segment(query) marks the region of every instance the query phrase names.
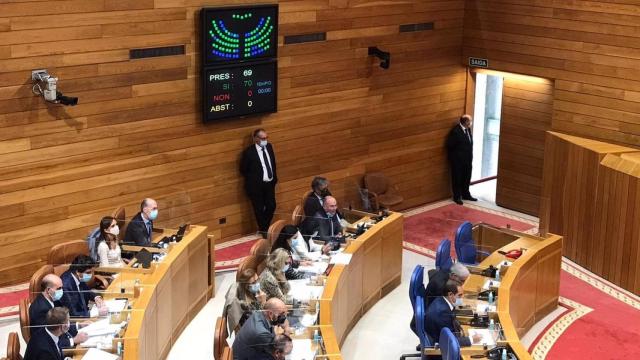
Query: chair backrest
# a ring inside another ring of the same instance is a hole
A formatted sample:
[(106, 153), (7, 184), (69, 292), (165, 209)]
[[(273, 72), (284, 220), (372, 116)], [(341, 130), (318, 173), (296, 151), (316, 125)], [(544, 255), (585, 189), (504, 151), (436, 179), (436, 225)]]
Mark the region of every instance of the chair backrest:
[(243, 269), (251, 268), (259, 274), (258, 271), (258, 265), (261, 265), (260, 264), (257, 258), (253, 255), (249, 255), (243, 259), (238, 268), (238, 270), (236, 274), (236, 279), (238, 282), (240, 274), (245, 270)]
[(31, 303), (28, 297), (23, 299), (20, 299), (19, 304), (19, 317), (21, 333), (24, 340), (28, 342), (30, 338), (30, 323), (29, 308)]
[[(422, 295), (416, 297), (414, 310), (414, 314), (416, 326), (416, 332), (420, 340), (420, 344), (422, 348), (433, 346), (427, 334), (425, 326), (425, 316), (426, 312), (424, 298)], [(426, 357), (423, 357), (424, 360)]]
[(224, 349), (227, 345), (226, 340), (228, 336), (226, 319), (225, 315), (217, 318), (216, 323), (214, 334), (214, 359), (220, 359), (222, 355)]
[(416, 265), (413, 271), (410, 282), (409, 293), (410, 300), (412, 305), (412, 309), (415, 309), (415, 303), (417, 296), (422, 295), (422, 292), (420, 291), (420, 287), (423, 287), (424, 267), (421, 265)]
[(222, 360), (232, 360), (233, 358), (232, 348), (231, 348), (227, 346), (227, 347), (224, 348), (223, 353), (221, 357)]
[(275, 241), (280, 233), (282, 229), (286, 224), (287, 223), (283, 220), (278, 220), (271, 224), (268, 230), (267, 239), (268, 240), (270, 245), (272, 246)]
[(45, 275), (49, 274), (54, 273), (54, 269), (52, 265), (45, 265), (35, 271), (30, 280), (29, 289), (29, 301), (32, 303), (39, 293), (42, 292), (41, 285), (42, 279)]
[(471, 222), (466, 221), (460, 225), (456, 232), (455, 240), (454, 245), (457, 259), (460, 262), (468, 264), (476, 264), (476, 259), (477, 249), (473, 239), (473, 226)]
[(17, 332), (11, 332), (8, 337), (7, 348), (7, 359), (10, 360), (21, 360), (23, 359), (21, 355), (20, 354), (20, 343)]
[(440, 349), (441, 349), (442, 360), (460, 360), (460, 346), (458, 341), (449, 328), (445, 327), (441, 329), (439, 340)]
[(76, 256), (81, 255), (89, 255), (89, 246), (85, 240), (74, 240), (54, 245), (49, 251), (48, 264), (56, 267), (60, 265), (69, 264), (73, 261)]
[(257, 258), (258, 263), (262, 263), (265, 262), (270, 253), (271, 245), (267, 239), (259, 239), (252, 247), (249, 253)]
[(112, 217), (114, 217), (118, 225), (121, 236), (120, 235), (121, 239), (126, 233), (126, 228), (127, 224), (126, 219), (126, 214), (125, 207), (123, 206), (119, 206), (121, 207), (116, 208), (112, 214)]
[(305, 215), (303, 206), (299, 205), (297, 205), (294, 209), (292, 213), (292, 224), (299, 227), (303, 220)]
[(382, 173), (367, 173), (364, 177), (364, 183), (365, 187), (369, 192), (373, 192), (379, 195), (386, 193), (389, 186), (389, 181), (387, 177)]
[(443, 239), (440, 243), (437, 248), (436, 255), (436, 268), (439, 269), (449, 270), (453, 264), (450, 253), (450, 248), (451, 244), (449, 239)]

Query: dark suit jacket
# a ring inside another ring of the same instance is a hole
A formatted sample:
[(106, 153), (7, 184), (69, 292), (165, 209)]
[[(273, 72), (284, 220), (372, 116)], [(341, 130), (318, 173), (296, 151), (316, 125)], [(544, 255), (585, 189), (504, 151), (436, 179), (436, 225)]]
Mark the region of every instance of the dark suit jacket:
[(323, 207), (318, 198), (313, 191), (308, 194), (308, 195), (305, 201), (304, 208), (304, 212), (306, 216), (312, 216), (310, 215), (315, 214), (318, 212), (323, 211)]
[(63, 358), (60, 350), (48, 333), (44, 330), (32, 333), (25, 352), (24, 360), (62, 360)]
[[(252, 144), (243, 151), (240, 164), (240, 171), (245, 180), (245, 189), (248, 194), (254, 193), (260, 189), (260, 186), (263, 181), (263, 171), (261, 162), (255, 144)], [(273, 175), (272, 183), (275, 185), (278, 181), (276, 167), (276, 160), (273, 148), (270, 142), (266, 146), (266, 150), (270, 158), (271, 162), (270, 162)]]
[[(46, 314), (52, 307), (48, 300), (47, 300), (41, 292), (31, 304), (29, 308), (29, 314), (30, 326), (40, 326), (38, 327), (33, 327), (32, 332), (44, 330), (44, 326), (46, 323)], [(73, 321), (72, 324), (68, 332), (60, 336), (58, 345), (62, 348), (66, 348), (71, 347), (70, 338), (74, 337), (77, 333), (77, 329)], [(58, 301), (54, 301), (54, 306), (59, 307), (64, 306)]]
[(329, 218), (323, 208), (321, 211), (317, 212), (311, 217), (307, 217), (302, 225), (304, 233), (308, 237), (317, 232), (317, 235), (311, 238), (327, 242), (329, 241), (344, 242), (344, 238), (341, 236), (342, 228), (337, 216)]
[[(133, 217), (127, 226), (127, 228), (125, 236), (124, 241), (134, 243), (139, 246), (146, 246), (151, 245), (151, 235), (148, 231), (147, 226), (146, 226), (141, 214), (140, 212)], [(151, 227), (153, 231), (153, 222), (151, 222)]]
[(428, 309), (429, 306), (434, 299), (441, 297), (446, 284), (449, 278), (449, 272), (445, 270), (440, 269), (430, 278), (425, 290), (425, 309)]
[(473, 145), (473, 141), (470, 142), (469, 139), (459, 124), (456, 124), (449, 133), (446, 141), (446, 145), (448, 153), (449, 160), (454, 162), (463, 161), (472, 161)]
[(449, 328), (456, 336), (461, 346), (470, 346), (470, 342), (469, 338), (465, 336), (461, 336), (461, 328), (455, 317), (453, 310), (451, 310), (446, 300), (442, 297), (438, 297), (432, 301), (425, 315), (425, 325), (428, 336), (435, 342), (439, 342), (440, 333), (442, 328)]
[(247, 319), (236, 335), (233, 345), (233, 360), (254, 360), (270, 353), (275, 335), (273, 331), (273, 327), (265, 317), (264, 312), (256, 311)]
[(95, 300), (96, 294), (90, 290), (86, 283), (80, 281), (79, 286), (80, 293), (70, 270), (68, 270), (63, 273), (61, 277), (63, 284), (64, 293), (60, 301), (62, 305), (68, 308), (70, 316), (75, 317), (88, 317), (90, 316), (88, 307), (89, 301)]

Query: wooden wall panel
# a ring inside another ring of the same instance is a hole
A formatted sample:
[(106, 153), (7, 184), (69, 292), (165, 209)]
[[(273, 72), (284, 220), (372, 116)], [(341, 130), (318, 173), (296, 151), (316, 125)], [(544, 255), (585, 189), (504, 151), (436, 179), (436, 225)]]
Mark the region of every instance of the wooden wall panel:
[(556, 131), (626, 145), (640, 145), (640, 74), (637, 70), (640, 65), (640, 35), (637, 31), (637, 25), (640, 20), (640, 4), (632, 1), (603, 0), (597, 1), (493, 0), (470, 0), (465, 3), (463, 58), (465, 63), (468, 56), (487, 58), (491, 69), (541, 77), (554, 80), (554, 95), (551, 128)]
[(620, 146), (562, 134), (549, 132), (547, 136), (547, 156), (544, 167), (543, 204), (541, 208), (541, 232), (563, 233), (563, 255), (615, 284), (635, 293), (640, 294), (640, 246), (640, 237), (638, 216), (640, 209), (640, 153), (638, 149)]
[[(464, 109), (466, 80), (464, 67), (460, 64), (465, 4), (463, 0), (422, 1), (414, 0), (384, 4), (367, 0), (301, 0), (280, 2), (279, 91), (279, 113), (202, 125), (199, 113), (199, 7), (228, 4), (222, 1), (184, 0), (98, 1), (54, 0), (1, 3), (0, 8), (0, 221), (0, 285), (26, 280), (45, 259), (49, 248), (56, 243), (85, 237), (88, 231), (116, 207), (125, 204), (128, 216), (135, 214), (140, 200), (148, 195), (160, 200), (159, 226), (174, 226), (184, 220), (221, 230), (224, 239), (256, 230), (238, 171), (238, 155), (248, 143), (248, 135), (255, 127), (266, 127), (277, 154), (280, 175), (277, 216), (286, 219), (315, 175), (324, 174), (332, 180), (332, 190), (344, 204), (356, 201), (357, 186), (366, 171), (382, 171), (388, 174), (404, 196), (403, 208), (448, 197), (448, 171), (443, 147), (445, 134)], [(30, 71), (44, 67), (60, 79), (60, 91), (81, 98), (77, 107), (48, 106), (31, 94)], [(129, 60), (129, 48), (185, 44), (186, 55)], [(327, 30), (327, 41), (284, 46), (282, 36)], [(391, 69), (383, 70), (367, 53), (367, 46), (378, 46), (392, 53)], [(434, 31), (399, 33), (398, 25), (434, 21)]]
[(554, 96), (553, 82), (546, 79), (520, 76), (516, 77), (505, 76), (503, 84), (502, 115), (501, 114), (497, 186), (496, 187), (496, 203), (501, 206), (536, 216), (540, 208), (540, 200), (543, 164), (544, 160), (544, 147), (545, 131), (550, 129)]

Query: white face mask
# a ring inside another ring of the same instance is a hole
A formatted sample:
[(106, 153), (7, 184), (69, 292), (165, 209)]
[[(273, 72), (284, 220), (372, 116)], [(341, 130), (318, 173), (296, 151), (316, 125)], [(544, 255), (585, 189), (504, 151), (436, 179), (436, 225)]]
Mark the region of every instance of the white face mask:
[(115, 236), (119, 235), (119, 227), (120, 226), (116, 225), (110, 229), (110, 234), (115, 235)]
[(265, 147), (268, 143), (268, 141), (266, 140), (261, 140), (259, 145), (262, 147)]

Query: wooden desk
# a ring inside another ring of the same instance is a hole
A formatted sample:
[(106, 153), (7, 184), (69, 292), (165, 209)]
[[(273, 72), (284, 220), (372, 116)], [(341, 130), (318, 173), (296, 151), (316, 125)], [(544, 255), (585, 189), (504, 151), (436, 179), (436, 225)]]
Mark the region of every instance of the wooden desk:
[(185, 327), (205, 304), (210, 295), (209, 274), (209, 243), (207, 237), (207, 227), (194, 225), (185, 235), (182, 241), (174, 246), (160, 263), (152, 265), (152, 273), (121, 272), (108, 289), (108, 297), (119, 297), (122, 288), (127, 293), (133, 293), (137, 281), (140, 295), (131, 301), (132, 305), (131, 316), (123, 337), (124, 353), (123, 360), (152, 359), (160, 359), (166, 357), (171, 347)]
[[(562, 252), (562, 237), (550, 234), (545, 238), (529, 235), (505, 229), (499, 229), (488, 226), (480, 225), (474, 232), (474, 237), (479, 244), (490, 244), (498, 248), (488, 257), (481, 262), (480, 267), (495, 266), (508, 259), (496, 251), (500, 250), (505, 251), (522, 248), (527, 249), (521, 257), (514, 261), (502, 278), (498, 291), (497, 314), (504, 331), (505, 338), (520, 360), (532, 359), (526, 348), (520, 343), (520, 337), (530, 330), (532, 326), (555, 309), (558, 304)], [(464, 291), (476, 293), (480, 290), (487, 278), (479, 275), (471, 275), (464, 284)], [(463, 359), (470, 359), (471, 354), (477, 353), (477, 347), (463, 349), (462, 354)]]
[(378, 223), (347, 245), (345, 252), (353, 255), (349, 265), (335, 265), (327, 279), (320, 305), (320, 326), (327, 354), (322, 358), (341, 359), (340, 346), (350, 331), (362, 315), (380, 299), (400, 284), (401, 280), (402, 264), (403, 214), (393, 212), (390, 216)]

